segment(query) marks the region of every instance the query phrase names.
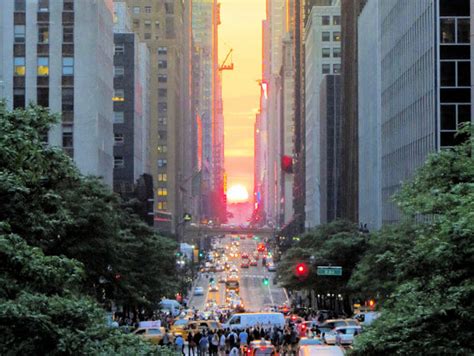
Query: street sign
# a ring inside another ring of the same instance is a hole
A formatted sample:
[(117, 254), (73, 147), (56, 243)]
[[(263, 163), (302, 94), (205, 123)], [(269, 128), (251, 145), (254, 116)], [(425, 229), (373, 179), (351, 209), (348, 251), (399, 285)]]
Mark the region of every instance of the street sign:
[(192, 219), (192, 215), (188, 213), (184, 213), (183, 218), (184, 221), (187, 222), (191, 221)]
[(342, 267), (338, 266), (317, 266), (317, 275), (320, 276), (342, 276)]

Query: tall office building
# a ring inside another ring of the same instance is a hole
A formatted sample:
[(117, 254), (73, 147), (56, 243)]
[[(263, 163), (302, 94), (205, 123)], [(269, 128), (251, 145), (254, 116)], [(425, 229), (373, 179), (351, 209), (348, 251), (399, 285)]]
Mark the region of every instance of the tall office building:
[(149, 80), (150, 90), (151, 114), (150, 137), (150, 162), (151, 173), (154, 179), (155, 198), (155, 226), (159, 229), (176, 232), (180, 225), (183, 211), (182, 186), (185, 181), (187, 186), (190, 180), (183, 171), (184, 161), (182, 135), (188, 113), (187, 99), (182, 97), (187, 94), (185, 88), (188, 84), (184, 77), (186, 66), (189, 60), (187, 41), (189, 34), (189, 28), (185, 28), (185, 24), (189, 27), (187, 13), (187, 2), (170, 0), (156, 1), (127, 0), (132, 19), (132, 28), (149, 47), (151, 67)]
[(133, 194), (136, 188), (136, 183), (141, 175), (150, 172), (149, 150), (150, 120), (150, 107), (148, 81), (150, 76), (149, 50), (145, 43), (141, 42), (138, 35), (132, 31), (130, 18), (127, 6), (124, 2), (114, 2), (114, 43), (115, 47), (114, 64), (114, 86), (115, 94), (113, 98), (114, 102), (114, 191), (126, 196)]
[(84, 1), (64, 0), (40, 0), (36, 1), (12, 0), (0, 2), (0, 96), (5, 97), (10, 108), (23, 107), (31, 101), (48, 108), (53, 112), (62, 113), (62, 122), (51, 129), (48, 138), (50, 144), (60, 146), (71, 156), (82, 173), (101, 177), (106, 184), (112, 186), (113, 166), (113, 126), (112, 122), (113, 110), (112, 106), (113, 88), (113, 0)]
[(309, 15), (305, 31), (305, 153), (305, 184), (306, 188), (305, 205), (305, 225), (307, 229), (318, 225), (327, 220), (327, 213), (321, 209), (323, 195), (322, 191), (326, 189), (322, 184), (322, 178), (321, 174), (322, 160), (326, 159), (325, 154), (326, 147), (320, 141), (326, 138), (326, 134), (321, 131), (321, 123), (320, 112), (321, 108), (320, 95), (321, 82), (325, 75), (339, 74), (341, 70), (341, 52), (340, 7), (337, 2), (333, 2), (334, 6), (313, 6)]
[[(375, 140), (377, 155), (368, 155), (366, 149), (360, 151), (362, 164), (369, 165), (380, 162), (376, 167), (381, 172), (364, 178), (370, 180), (372, 189), (365, 188), (361, 193), (361, 202), (376, 201), (381, 207), (381, 214), (373, 213), (365, 218), (376, 228), (385, 223), (397, 222), (400, 218), (399, 212), (391, 198), (399, 189), (402, 183), (411, 179), (430, 153), (459, 144), (459, 137), (454, 136), (460, 123), (472, 121), (471, 57), (470, 0), (426, 0), (414, 2), (396, 1), (377, 3), (373, 0), (369, 0), (362, 12), (359, 31), (378, 30), (374, 32), (359, 32), (359, 39), (367, 50), (369, 37), (379, 45), (376, 63), (365, 50), (359, 52), (360, 99), (361, 111), (369, 116), (359, 115), (360, 127), (380, 135), (380, 141)], [(379, 68), (375, 73), (380, 73), (374, 84), (381, 89), (377, 92), (373, 90), (366, 91), (368, 83), (362, 79), (374, 75), (373, 65), (370, 69), (361, 64), (365, 61), (370, 61)], [(362, 19), (378, 17), (378, 25), (363, 26)], [(373, 105), (367, 95), (374, 95), (380, 100), (380, 106)], [(380, 131), (373, 128), (380, 124)]]

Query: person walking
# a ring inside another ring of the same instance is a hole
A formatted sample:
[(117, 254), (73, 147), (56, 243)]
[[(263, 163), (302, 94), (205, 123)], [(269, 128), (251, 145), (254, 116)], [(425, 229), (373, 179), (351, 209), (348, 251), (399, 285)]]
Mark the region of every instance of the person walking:
[(208, 337), (204, 332), (199, 342), (199, 351), (201, 356), (203, 356), (207, 355), (207, 353), (209, 346)]
[(219, 339), (219, 356), (225, 356), (226, 346), (226, 336), (224, 332), (225, 331), (221, 331), (223, 330), (219, 331), (220, 338)]
[(180, 335), (178, 335), (175, 340), (175, 347), (177, 351), (184, 355), (184, 340), (182, 336)]
[(191, 330), (188, 335), (187, 337), (188, 347), (188, 355), (191, 356), (197, 356), (196, 343), (194, 339), (194, 335)]
[(211, 341), (210, 344), (210, 355), (213, 356), (217, 356), (218, 352), (219, 341), (219, 336), (216, 330), (212, 335)]

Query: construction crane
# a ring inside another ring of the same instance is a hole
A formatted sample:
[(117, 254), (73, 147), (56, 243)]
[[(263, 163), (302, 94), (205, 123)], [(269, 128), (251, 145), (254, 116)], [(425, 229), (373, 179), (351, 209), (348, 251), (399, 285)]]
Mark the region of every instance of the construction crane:
[[(224, 60), (220, 66), (219, 67), (219, 71), (228, 70), (233, 70), (234, 68), (234, 64), (232, 60), (232, 55), (233, 49), (231, 48), (227, 54)], [(229, 58), (230, 56), (230, 64), (226, 64), (226, 63)]]

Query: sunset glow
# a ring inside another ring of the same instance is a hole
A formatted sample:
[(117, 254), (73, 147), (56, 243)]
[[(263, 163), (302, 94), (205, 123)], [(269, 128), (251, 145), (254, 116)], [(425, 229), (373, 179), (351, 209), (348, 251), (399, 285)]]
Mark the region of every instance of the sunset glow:
[(225, 125), (225, 166), (228, 177), (229, 186), (240, 184), (244, 186), (247, 191), (253, 191), (254, 121), (259, 105), (260, 88), (258, 82), (262, 75), (261, 70), (262, 36), (262, 22), (265, 17), (265, 0), (221, 0), (221, 24), (219, 28), (219, 53), (221, 63), (231, 47), (233, 50), (234, 70), (224, 72), (223, 77), (223, 94)]
[(246, 187), (240, 184), (236, 184), (236, 185), (231, 186), (227, 193), (228, 200), (229, 202), (234, 203), (244, 202), (248, 201), (249, 195), (247, 190)]

